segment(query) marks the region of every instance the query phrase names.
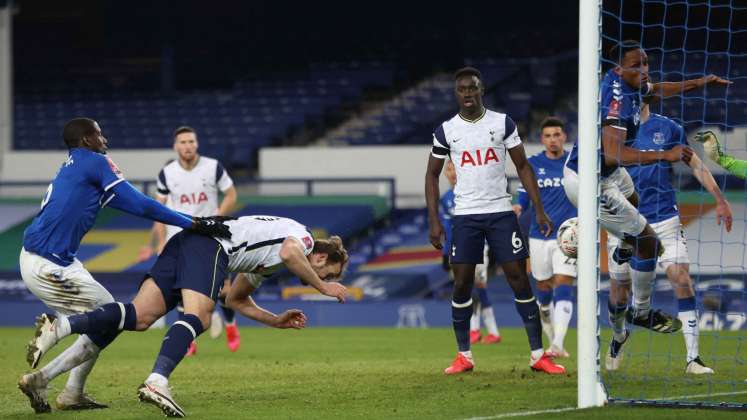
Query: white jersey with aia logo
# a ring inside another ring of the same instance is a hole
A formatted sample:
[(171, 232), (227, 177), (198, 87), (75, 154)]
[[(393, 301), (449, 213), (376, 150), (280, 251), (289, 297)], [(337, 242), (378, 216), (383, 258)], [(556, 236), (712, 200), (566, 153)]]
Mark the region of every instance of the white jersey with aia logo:
[[(216, 216), (219, 206), (219, 198), (218, 191), (224, 192), (233, 186), (233, 181), (220, 163), (216, 159), (200, 156), (196, 165), (190, 170), (184, 169), (177, 159), (167, 165), (158, 173), (157, 191), (160, 196), (168, 198), (166, 204), (171, 209), (193, 216)], [(166, 225), (166, 241), (182, 229), (174, 226)]]
[(454, 215), (481, 214), (511, 211), (511, 195), (508, 190), (506, 171), (506, 155), (507, 150), (520, 145), (521, 141), (514, 122), (507, 115), (486, 109), (482, 116), (472, 121), (465, 119), (458, 114), (438, 127), (434, 132), (432, 155), (437, 158), (450, 157), (456, 169), (457, 181), (454, 191), (455, 197)]
[(314, 246), (314, 241), (311, 233), (305, 226), (289, 218), (256, 215), (240, 217), (236, 220), (227, 221), (231, 234), (231, 239), (216, 238), (228, 255), (228, 270), (232, 272), (253, 274), (259, 277), (268, 277), (283, 265), (279, 254), (283, 241), (289, 237), (295, 237), (303, 246), (305, 255), (310, 254)]

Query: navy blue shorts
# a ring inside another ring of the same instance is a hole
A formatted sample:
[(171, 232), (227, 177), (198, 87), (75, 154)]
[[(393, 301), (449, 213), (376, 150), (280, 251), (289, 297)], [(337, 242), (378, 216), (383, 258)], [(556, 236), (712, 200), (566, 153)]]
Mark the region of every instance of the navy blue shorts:
[(486, 240), (496, 263), (500, 264), (511, 261), (528, 258), (527, 246), (524, 242), (516, 215), (513, 211), (496, 213), (464, 215), (455, 215), (452, 219), (452, 247), (450, 251), (451, 263), (480, 264), (484, 263), (483, 256), (484, 247)]
[(228, 257), (221, 246), (215, 239), (187, 231), (181, 231), (169, 240), (146, 277), (152, 277), (162, 292), (168, 310), (172, 310), (181, 299), (181, 289), (190, 289), (209, 297), (216, 302), (224, 280), (227, 276)]

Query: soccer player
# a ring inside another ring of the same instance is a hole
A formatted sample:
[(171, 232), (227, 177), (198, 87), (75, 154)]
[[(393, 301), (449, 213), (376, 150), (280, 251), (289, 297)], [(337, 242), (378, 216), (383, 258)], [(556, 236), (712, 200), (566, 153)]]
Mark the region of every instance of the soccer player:
[[(68, 156), (48, 188), (39, 212), (25, 231), (19, 261), (22, 277), (29, 290), (49, 307), (61, 314), (68, 315), (84, 312), (114, 301), (110, 293), (95, 280), (76, 257), (81, 240), (91, 228), (100, 209), (107, 206), (132, 214), (205, 234), (231, 236), (223, 222), (192, 218), (173, 211), (141, 193), (125, 180), (119, 169), (106, 154), (108, 143), (96, 121), (86, 118), (76, 118), (66, 123), (63, 130), (63, 139), (69, 150)], [(111, 342), (117, 335), (95, 332), (80, 336), (68, 349), (39, 371), (21, 376), (18, 386), (29, 398), (33, 409), (38, 413), (51, 411), (46, 396), (46, 384), (61, 373), (79, 365), (78, 355), (86, 353), (88, 361), (73, 369), (65, 388), (58, 396), (56, 402), (59, 409), (89, 409), (106, 407), (84, 393), (85, 380), (92, 369), (99, 351)], [(30, 351), (28, 360), (32, 368), (36, 368), (40, 355), (37, 351)]]
[[(629, 261), (636, 305), (632, 319), (634, 324), (660, 332), (671, 333), (681, 329), (681, 322), (670, 315), (658, 310), (653, 312), (650, 307), (650, 297), (655, 275), (656, 260), (661, 249), (661, 245), (654, 231), (636, 209), (638, 202), (636, 193), (629, 175), (622, 165), (642, 165), (655, 163), (661, 160), (671, 162), (690, 159), (693, 153), (689, 146), (677, 145), (665, 151), (642, 151), (626, 146), (625, 142), (635, 140), (640, 120), (640, 107), (644, 98), (650, 101), (658, 97), (666, 97), (711, 84), (724, 85), (730, 82), (713, 75), (687, 81), (651, 83), (648, 78), (648, 56), (637, 41), (625, 41), (610, 50), (609, 57), (617, 64), (605, 74), (601, 87), (602, 123), (601, 174), (600, 223), (609, 233), (622, 239), (612, 256), (620, 263)], [(609, 320), (613, 328), (613, 336), (607, 358), (608, 366), (619, 364), (622, 348), (629, 335), (625, 326), (628, 310), (628, 289), (619, 286), (612, 279), (608, 305)], [(566, 193), (573, 204), (577, 206), (578, 194), (578, 151), (576, 142), (564, 169), (564, 186)]]
[(122, 330), (142, 331), (181, 302), (184, 307), (184, 316), (173, 324), (166, 333), (152, 372), (138, 389), (139, 398), (160, 408), (166, 416), (184, 418), (185, 412), (174, 400), (170, 393), (168, 379), (185, 354), (190, 343), (209, 326), (211, 315), (224, 278), (229, 272), (248, 273), (248, 280), (238, 278), (236, 291), (231, 290), (229, 300), (243, 315), (277, 328), (304, 328), (307, 317), (299, 310), (293, 308), (278, 315), (260, 308), (248, 297), (238, 295), (242, 291), (248, 291), (247, 282), (256, 288), (262, 278), (268, 277), (284, 266), (304, 282), (319, 290), (322, 294), (336, 298), (341, 303), (345, 302), (346, 288), (339, 283), (330, 281), (340, 278), (348, 261), (348, 256), (339, 237), (314, 241), (306, 227), (291, 219), (268, 216), (248, 216), (225, 222), (231, 233), (231, 239), (213, 238), (184, 231), (177, 233), (167, 244), (141, 285), (137, 295), (130, 303), (115, 302), (106, 304), (93, 311), (77, 315), (55, 317), (44, 313), (38, 318), (36, 334), (29, 345), (38, 349), (39, 358), (64, 337), (74, 333), (84, 334), (92, 331), (113, 335)]
[[(573, 285), (576, 275), (576, 261), (564, 255), (557, 244), (555, 228), (548, 238), (540, 230), (540, 226), (533, 220), (529, 234), (529, 250), (531, 270), (537, 286), (537, 296), (543, 328), (551, 343), (548, 353), (554, 357), (570, 357), (563, 345), (573, 311)], [(568, 154), (563, 147), (567, 138), (562, 121), (555, 117), (549, 117), (541, 122), (541, 141), (546, 149), (528, 159), (537, 179), (540, 197), (554, 227), (558, 227), (568, 219), (577, 216), (576, 208), (567, 198), (562, 185), (564, 164)], [(518, 215), (530, 208), (529, 197), (524, 188), (519, 188), (519, 199), (514, 208)]]
[[(473, 311), (470, 322), (470, 343), (474, 344), (480, 342), (484, 344), (498, 344), (502, 340), (496, 321), (491, 302), (487, 293), (488, 268), (489, 264), (489, 248), (486, 242), (484, 248), (483, 262), (476, 265), (474, 284), (477, 301), (473, 305)], [(449, 253), (451, 246), (451, 221), (454, 214), (454, 187), (457, 181), (455, 168), (452, 161), (448, 159), (445, 163), (444, 174), (452, 187), (440, 199), (440, 214), (445, 233), (445, 242), (443, 246), (442, 265), (446, 271), (451, 272)], [(481, 333), (481, 316), (489, 334), (483, 337)]]
[(429, 238), (435, 248), (442, 249), (443, 227), (438, 216), (439, 187), (438, 180), (447, 155), (454, 162), (457, 176), (450, 256), (454, 274), (454, 287), (452, 299), (452, 318), (458, 349), (457, 357), (444, 373), (453, 374), (474, 370), (474, 360), (470, 349), (469, 330), (469, 319), (472, 313), (472, 288), (475, 276), (475, 266), (483, 262), (483, 252), (486, 239), (515, 295), (516, 307), (524, 323), (531, 350), (530, 365), (533, 370), (554, 374), (565, 373), (564, 367), (557, 365), (544, 353), (539, 312), (526, 272), (527, 250), (523, 242), (517, 218), (511, 208), (511, 194), (507, 191), (506, 166), (507, 151), (517, 169), (520, 178), (535, 206), (537, 222), (546, 236), (550, 233), (552, 226), (540, 200), (534, 174), (528, 162), (514, 122), (507, 115), (486, 109), (481, 102), (484, 90), (481, 74), (477, 69), (466, 66), (455, 73), (455, 94), (459, 109), (458, 114), (438, 127), (434, 132), (432, 153), (429, 157), (425, 180), (425, 190), (429, 216)]
[[(225, 216), (235, 207), (237, 194), (231, 178), (219, 161), (200, 155), (197, 134), (193, 128), (186, 126), (180, 126), (173, 133), (173, 147), (179, 158), (165, 165), (158, 174), (157, 185), (157, 200), (168, 207), (193, 216)], [(225, 279), (219, 301), (219, 305), (225, 318), (227, 345), (230, 351), (236, 352), (240, 345), (240, 335), (235, 320), (235, 314), (225, 303), (225, 296), (230, 286), (230, 279)], [(168, 240), (181, 230), (180, 228), (156, 222), (154, 228), (156, 239), (156, 251), (160, 253)], [(214, 311), (210, 331), (211, 337), (216, 338), (221, 334), (222, 318)], [(192, 342), (186, 356), (194, 355), (197, 350), (196, 342)], [(223, 200), (219, 204), (218, 191), (224, 194)]]
[[(664, 250), (657, 263), (666, 273), (671, 283), (678, 301), (678, 318), (682, 323), (687, 354), (686, 359), (686, 373), (697, 374), (712, 374), (713, 370), (705, 365), (699, 356), (698, 342), (699, 332), (693, 281), (689, 274), (689, 260), (687, 250), (687, 241), (680, 221), (673, 184), (671, 163), (660, 161), (649, 165), (631, 166), (628, 170), (639, 196), (639, 210), (646, 219), (661, 240)], [(640, 150), (666, 150), (678, 145), (688, 145), (683, 127), (664, 116), (650, 113), (649, 105), (644, 103), (641, 110), (641, 122), (637, 136), (631, 146)], [(713, 176), (697, 155), (693, 154), (688, 163), (698, 181), (716, 200), (716, 212), (718, 225), (723, 219), (727, 232), (731, 230), (732, 216), (729, 204), (722, 194)], [(613, 259), (609, 253), (609, 273), (616, 283), (628, 287), (630, 283), (629, 263), (620, 264)], [(619, 240), (611, 235), (607, 246), (610, 251), (614, 250)], [(608, 370), (614, 370), (619, 367), (619, 363), (609, 363)]]

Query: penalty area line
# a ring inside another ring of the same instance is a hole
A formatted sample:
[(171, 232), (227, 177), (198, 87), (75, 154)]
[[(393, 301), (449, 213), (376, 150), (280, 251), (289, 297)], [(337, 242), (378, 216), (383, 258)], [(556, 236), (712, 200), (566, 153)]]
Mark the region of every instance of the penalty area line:
[(558, 413), (570, 411), (579, 410), (579, 408), (575, 407), (566, 407), (564, 408), (530, 411), (516, 412), (499, 414), (491, 416), (477, 417), (473, 417), (462, 420), (489, 420), (505, 418), (539, 415), (541, 414)]

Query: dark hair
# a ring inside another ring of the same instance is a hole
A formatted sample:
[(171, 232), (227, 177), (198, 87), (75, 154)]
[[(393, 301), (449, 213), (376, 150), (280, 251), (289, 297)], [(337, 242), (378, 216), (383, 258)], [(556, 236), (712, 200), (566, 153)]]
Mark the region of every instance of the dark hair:
[(84, 137), (94, 135), (96, 131), (95, 125), (96, 121), (92, 119), (83, 117), (79, 117), (71, 120), (66, 123), (63, 129), (63, 139), (65, 144), (69, 148), (79, 147)]
[(622, 42), (614, 45), (609, 49), (608, 54), (608, 59), (620, 65), (627, 52), (635, 50), (644, 49), (639, 42), (634, 40), (626, 40)]
[(475, 76), (479, 79), (482, 80), (482, 76), (480, 71), (476, 68), (467, 66), (462, 68), (458, 70), (454, 73), (454, 80), (458, 80), (460, 78), (464, 76)]
[(173, 137), (176, 141), (176, 137), (180, 134), (185, 133), (195, 133), (196, 135), (196, 131), (191, 127), (187, 126), (181, 126), (174, 130)]
[(560, 127), (563, 131), (565, 126), (565, 125), (561, 119), (557, 117), (553, 116), (549, 116), (542, 120), (542, 121), (540, 125), (541, 132), (544, 128), (549, 127)]
[(344, 271), (348, 262), (349, 258), (347, 251), (344, 247), (342, 240), (339, 236), (331, 236), (326, 239), (315, 239), (312, 252), (326, 254), (327, 256), (327, 263), (340, 263), (343, 271)]

